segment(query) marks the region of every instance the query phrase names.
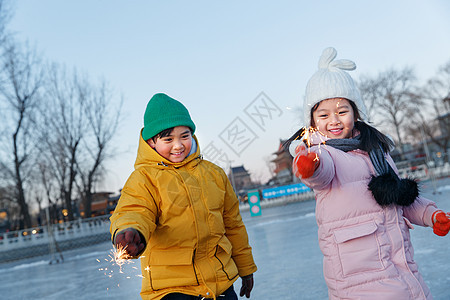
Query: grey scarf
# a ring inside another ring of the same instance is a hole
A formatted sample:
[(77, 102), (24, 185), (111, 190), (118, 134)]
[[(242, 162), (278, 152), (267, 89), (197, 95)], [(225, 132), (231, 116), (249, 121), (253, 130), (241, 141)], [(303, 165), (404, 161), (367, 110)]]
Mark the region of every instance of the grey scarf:
[[(377, 175), (381, 175), (389, 173), (396, 173), (392, 169), (389, 164), (385, 158), (383, 150), (382, 150), (381, 146), (377, 149), (369, 152), (369, 156), (372, 163), (377, 174)], [(359, 149), (361, 136), (359, 135), (354, 138), (346, 139), (331, 139), (327, 140), (325, 144), (333, 147), (342, 151), (347, 152), (354, 150)]]
[[(371, 150), (368, 154), (376, 172), (377, 176), (373, 176), (368, 185), (368, 187), (378, 204), (383, 207), (389, 206), (391, 204), (395, 204), (403, 206), (410, 206), (419, 195), (417, 184), (414, 180), (408, 179), (400, 179), (387, 161), (381, 146), (379, 148)], [(355, 150), (360, 148), (360, 144), (361, 136), (359, 135), (354, 138), (348, 139), (330, 139), (325, 142), (325, 144), (345, 152)]]

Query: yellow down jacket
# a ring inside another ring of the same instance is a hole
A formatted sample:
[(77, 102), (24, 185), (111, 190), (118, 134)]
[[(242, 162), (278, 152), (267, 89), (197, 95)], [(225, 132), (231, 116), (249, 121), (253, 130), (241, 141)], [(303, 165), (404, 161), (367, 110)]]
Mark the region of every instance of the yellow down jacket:
[(214, 298), (224, 292), (237, 278), (254, 273), (257, 268), (253, 260), (252, 251), (249, 245), (247, 232), (240, 215), (238, 201), (227, 177), (221, 168), (208, 161), (202, 159), (199, 146), (196, 152), (180, 163), (172, 163), (161, 156), (155, 151), (140, 137), (135, 169), (126, 182), (117, 206), (111, 218), (111, 230), (112, 238), (119, 231), (131, 227), (139, 231), (146, 240), (147, 245), (140, 258), (143, 277), (141, 295), (143, 299), (160, 299), (166, 294), (175, 292), (210, 298)]

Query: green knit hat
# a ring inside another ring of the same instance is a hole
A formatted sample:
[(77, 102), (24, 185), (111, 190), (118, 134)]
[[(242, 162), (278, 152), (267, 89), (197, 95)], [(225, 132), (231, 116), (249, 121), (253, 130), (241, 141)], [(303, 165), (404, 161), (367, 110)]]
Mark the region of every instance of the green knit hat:
[(195, 130), (195, 125), (191, 119), (188, 111), (184, 105), (178, 101), (162, 93), (158, 93), (153, 96), (148, 103), (144, 116), (144, 128), (142, 132), (142, 136), (145, 141), (155, 136), (166, 129), (178, 126), (186, 126), (191, 129), (193, 134)]

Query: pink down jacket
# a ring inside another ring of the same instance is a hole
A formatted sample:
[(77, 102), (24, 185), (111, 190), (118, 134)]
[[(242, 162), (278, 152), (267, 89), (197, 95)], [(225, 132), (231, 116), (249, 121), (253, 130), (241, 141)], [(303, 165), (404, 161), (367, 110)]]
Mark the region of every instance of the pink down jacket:
[[(301, 181), (314, 190), (316, 199), (316, 219), (318, 226), (319, 245), (323, 255), (323, 269), (325, 280), (329, 290), (329, 299), (396, 299), (433, 299), (423, 279), (413, 258), (413, 251), (409, 231), (413, 224), (432, 227), (431, 217), (437, 206), (431, 201), (419, 196), (411, 206), (403, 207), (394, 205), (384, 208), (378, 205), (368, 189), (368, 183), (375, 172), (367, 152), (359, 150), (344, 152), (329, 146), (320, 145), (320, 147), (314, 146), (311, 150), (319, 154), (320, 164), (312, 177)], [(398, 172), (389, 154), (387, 158), (392, 167)]]

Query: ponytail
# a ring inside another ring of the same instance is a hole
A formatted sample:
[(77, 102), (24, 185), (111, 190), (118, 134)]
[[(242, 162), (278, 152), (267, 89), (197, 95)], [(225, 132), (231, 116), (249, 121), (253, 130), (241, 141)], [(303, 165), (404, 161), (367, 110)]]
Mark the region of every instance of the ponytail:
[(369, 152), (372, 150), (377, 149), (381, 146), (384, 153), (388, 153), (395, 146), (392, 140), (382, 133), (375, 128), (362, 121), (355, 121), (355, 127), (360, 133), (361, 138), (360, 141), (360, 149), (364, 151)]
[(295, 140), (297, 140), (301, 138), (305, 133), (307, 129), (305, 128), (307, 127), (302, 127), (297, 131), (289, 138), (282, 144), (283, 150), (288, 151), (289, 149), (290, 144)]

